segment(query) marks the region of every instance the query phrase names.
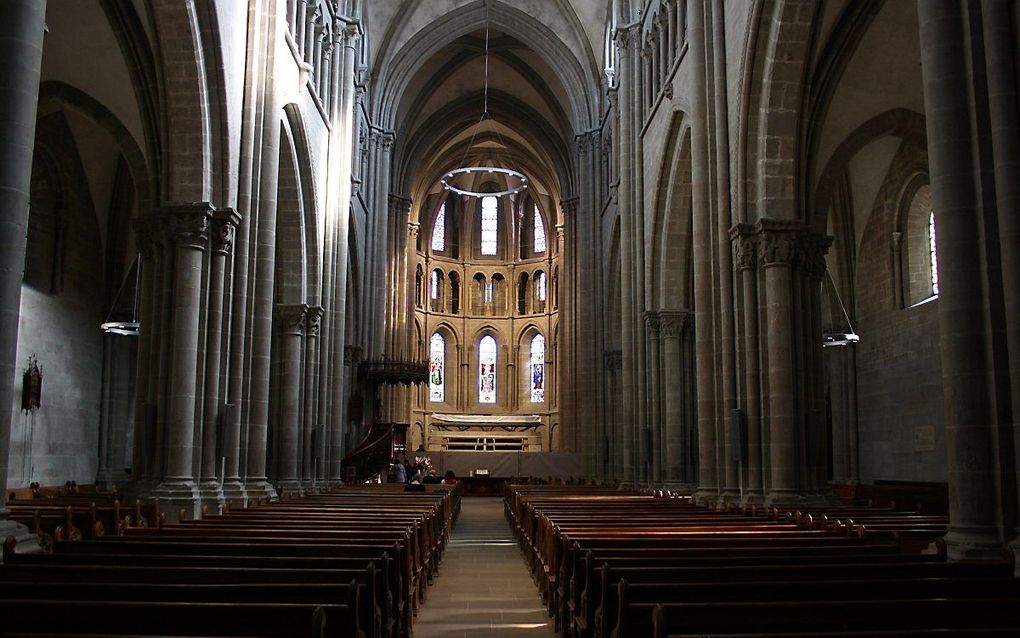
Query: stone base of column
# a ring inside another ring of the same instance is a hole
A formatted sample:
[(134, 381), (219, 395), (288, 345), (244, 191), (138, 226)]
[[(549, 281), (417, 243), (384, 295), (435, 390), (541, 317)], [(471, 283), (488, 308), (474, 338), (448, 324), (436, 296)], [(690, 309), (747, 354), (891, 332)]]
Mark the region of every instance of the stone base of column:
[(248, 499), (252, 501), (259, 499), (277, 500), (278, 496), (277, 492), (274, 486), (265, 479), (250, 479), (245, 485), (245, 489)]
[(95, 484), (97, 488), (109, 491), (114, 489), (116, 486), (114, 482), (113, 473), (111, 470), (99, 470), (95, 480)]
[(206, 509), (209, 515), (215, 515), (221, 513), (225, 502), (224, 494), (218, 481), (214, 480), (208, 480), (202, 482), (199, 486), (199, 495), (202, 507)]
[(303, 482), (299, 479), (282, 479), (277, 482), (277, 487), (281, 492), (283, 498), (293, 498), (303, 496), (305, 492)]
[(796, 491), (776, 490), (771, 490), (764, 501), (767, 506), (803, 505), (808, 502), (804, 495)]
[[(1020, 535), (1007, 547), (1012, 551), (1014, 557), (1020, 556)], [(1014, 566), (1015, 564), (1014, 575), (1015, 577), (1020, 578), (1020, 561), (1014, 559)]]
[(197, 485), (193, 481), (185, 480), (168, 480), (161, 483), (150, 493), (151, 497), (160, 498), (160, 511), (166, 514), (167, 521), (172, 523), (180, 520), (182, 512), (187, 519), (192, 520), (201, 517), (201, 502)]
[(244, 485), (238, 477), (228, 478), (224, 483), (222, 487), (222, 492), (225, 503), (229, 503), (231, 507), (240, 508), (244, 507), (247, 501), (248, 495)]
[(997, 530), (987, 529), (963, 529), (950, 525), (949, 530), (945, 537), (948, 559), (955, 562), (982, 561), (1002, 560), (1005, 548), (999, 540)]
[(22, 554), (34, 554), (43, 553), (43, 549), (40, 543), (39, 537), (32, 533), (29, 528), (22, 524), (12, 520), (6, 519), (0, 521), (0, 539), (14, 539), (14, 545), (13, 549), (15, 553)]
[(714, 503), (718, 501), (720, 495), (718, 489), (710, 488), (703, 488), (699, 487), (694, 493), (693, 495), (695, 503), (700, 504)]
[(759, 491), (747, 491), (740, 500), (740, 504), (745, 506), (754, 505), (764, 505), (765, 501), (765, 498), (763, 493)]
[(739, 503), (741, 499), (739, 489), (733, 488), (726, 488), (719, 494), (718, 501), (721, 503)]
[(830, 492), (816, 492), (806, 495), (807, 504), (822, 506), (837, 506), (842, 505), (842, 501), (835, 495)]

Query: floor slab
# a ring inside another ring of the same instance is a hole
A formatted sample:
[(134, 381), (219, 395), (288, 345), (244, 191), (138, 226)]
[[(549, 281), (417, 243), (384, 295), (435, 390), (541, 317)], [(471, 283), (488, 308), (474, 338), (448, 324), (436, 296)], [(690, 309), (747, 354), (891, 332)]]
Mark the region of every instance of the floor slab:
[(439, 575), (428, 591), (428, 597), (415, 622), (415, 638), (448, 638), (492, 637), (551, 638), (555, 637), (552, 620), (548, 615), (503, 514), (503, 501), (497, 498), (465, 498), (462, 502), (460, 515), (442, 562)]

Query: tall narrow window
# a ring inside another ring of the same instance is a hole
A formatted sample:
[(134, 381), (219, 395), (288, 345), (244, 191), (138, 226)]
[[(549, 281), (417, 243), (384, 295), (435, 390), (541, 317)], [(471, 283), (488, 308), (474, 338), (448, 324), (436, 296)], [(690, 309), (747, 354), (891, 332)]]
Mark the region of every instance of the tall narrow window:
[(430, 342), (430, 374), (429, 378), (430, 392), (430, 400), (433, 402), (440, 402), (444, 401), (445, 395), (445, 339), (438, 333), (434, 333)]
[(536, 292), (536, 297), (539, 302), (546, 302), (546, 276), (544, 272), (539, 272), (536, 276), (535, 284)]
[(496, 403), (496, 340), (491, 336), (484, 336), (479, 343), (479, 403)]
[(544, 253), (546, 250), (546, 236), (543, 221), (537, 205), (534, 205), (534, 253)]
[(438, 300), (439, 296), (439, 280), (440, 276), (438, 270), (434, 270), (431, 272), (430, 283), (430, 298), (433, 300)]
[(441, 206), (436, 216), (433, 228), (431, 243), (431, 249), (437, 252), (441, 252), (445, 251), (446, 238), (445, 217), (445, 201)]
[(493, 289), (493, 280), (489, 279), (486, 283), (484, 293), (484, 303), (489, 304), (493, 303), (494, 298)]
[(481, 227), (481, 255), (497, 255), (497, 242), (498, 220), (497, 198), (493, 196), (482, 197)]
[(937, 251), (935, 221), (934, 212), (932, 211), (929, 216), (928, 230), (929, 240), (931, 278), (932, 296), (939, 296), (939, 287), (937, 267)]
[(531, 375), (531, 403), (543, 403), (545, 399), (544, 392), (544, 368), (545, 340), (543, 335), (539, 334), (532, 339), (531, 346), (531, 363), (530, 367)]

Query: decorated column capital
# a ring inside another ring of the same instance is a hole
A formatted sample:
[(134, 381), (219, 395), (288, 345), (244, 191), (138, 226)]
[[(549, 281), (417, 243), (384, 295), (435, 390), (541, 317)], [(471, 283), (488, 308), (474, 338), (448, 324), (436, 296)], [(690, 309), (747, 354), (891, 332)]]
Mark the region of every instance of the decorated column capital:
[(801, 237), (801, 265), (804, 271), (813, 278), (820, 280), (825, 277), (826, 267), (825, 257), (833, 241), (833, 237), (813, 232), (806, 232)]
[(754, 229), (751, 225), (741, 223), (733, 226), (729, 232), (734, 249), (737, 265), (740, 270), (750, 270), (754, 269), (757, 261), (758, 253), (758, 241)]
[(678, 311), (660, 311), (661, 333), (665, 339), (680, 338), (691, 324), (692, 320), (692, 313), (683, 309)]
[(356, 365), (361, 359), (362, 350), (361, 346), (349, 345), (344, 346), (344, 367), (350, 367)]
[(305, 335), (310, 338), (317, 338), (321, 325), (321, 320), (324, 314), (324, 309), (320, 306), (311, 306), (307, 308), (305, 319)]
[(155, 236), (152, 220), (150, 216), (146, 216), (134, 219), (132, 224), (135, 236), (136, 247), (144, 260), (149, 260), (153, 258), (157, 240)]
[(659, 313), (654, 311), (646, 311), (644, 314), (644, 323), (649, 336), (653, 340), (658, 340), (660, 332), (661, 322), (661, 318)]
[(304, 334), (305, 325), (308, 308), (307, 304), (279, 304), (276, 308), (277, 318), (279, 322), (281, 331), (285, 334), (300, 336)]
[(604, 351), (604, 367), (609, 370), (620, 370), (623, 366), (623, 354), (621, 350)]
[(229, 253), (232, 247), (235, 231), (241, 220), (240, 214), (235, 210), (231, 208), (220, 208), (213, 213), (211, 223), (211, 240), (212, 250), (216, 253), (225, 255)]
[(211, 204), (207, 202), (166, 206), (160, 209), (160, 214), (165, 224), (164, 229), (166, 239), (179, 247), (187, 247), (197, 249), (204, 249), (208, 244), (210, 221), (214, 211)]
[(800, 235), (804, 228), (800, 222), (794, 220), (762, 219), (756, 224), (755, 229), (758, 235), (758, 256), (763, 267), (786, 266), (796, 266), (801, 256), (801, 248)]

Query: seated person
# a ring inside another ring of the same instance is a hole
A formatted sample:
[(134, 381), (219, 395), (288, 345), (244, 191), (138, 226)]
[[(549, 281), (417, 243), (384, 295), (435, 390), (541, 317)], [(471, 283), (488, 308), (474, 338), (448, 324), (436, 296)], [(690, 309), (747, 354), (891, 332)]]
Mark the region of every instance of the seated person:
[(403, 491), (406, 492), (426, 492), (427, 490), (425, 486), (416, 480), (412, 480), (410, 483), (406, 484)]
[(423, 478), (422, 483), (425, 484), (439, 484), (443, 481), (439, 478), (435, 469), (429, 469), (428, 474)]
[(453, 471), (448, 469), (445, 473), (442, 483), (448, 485), (455, 485), (458, 481)]

